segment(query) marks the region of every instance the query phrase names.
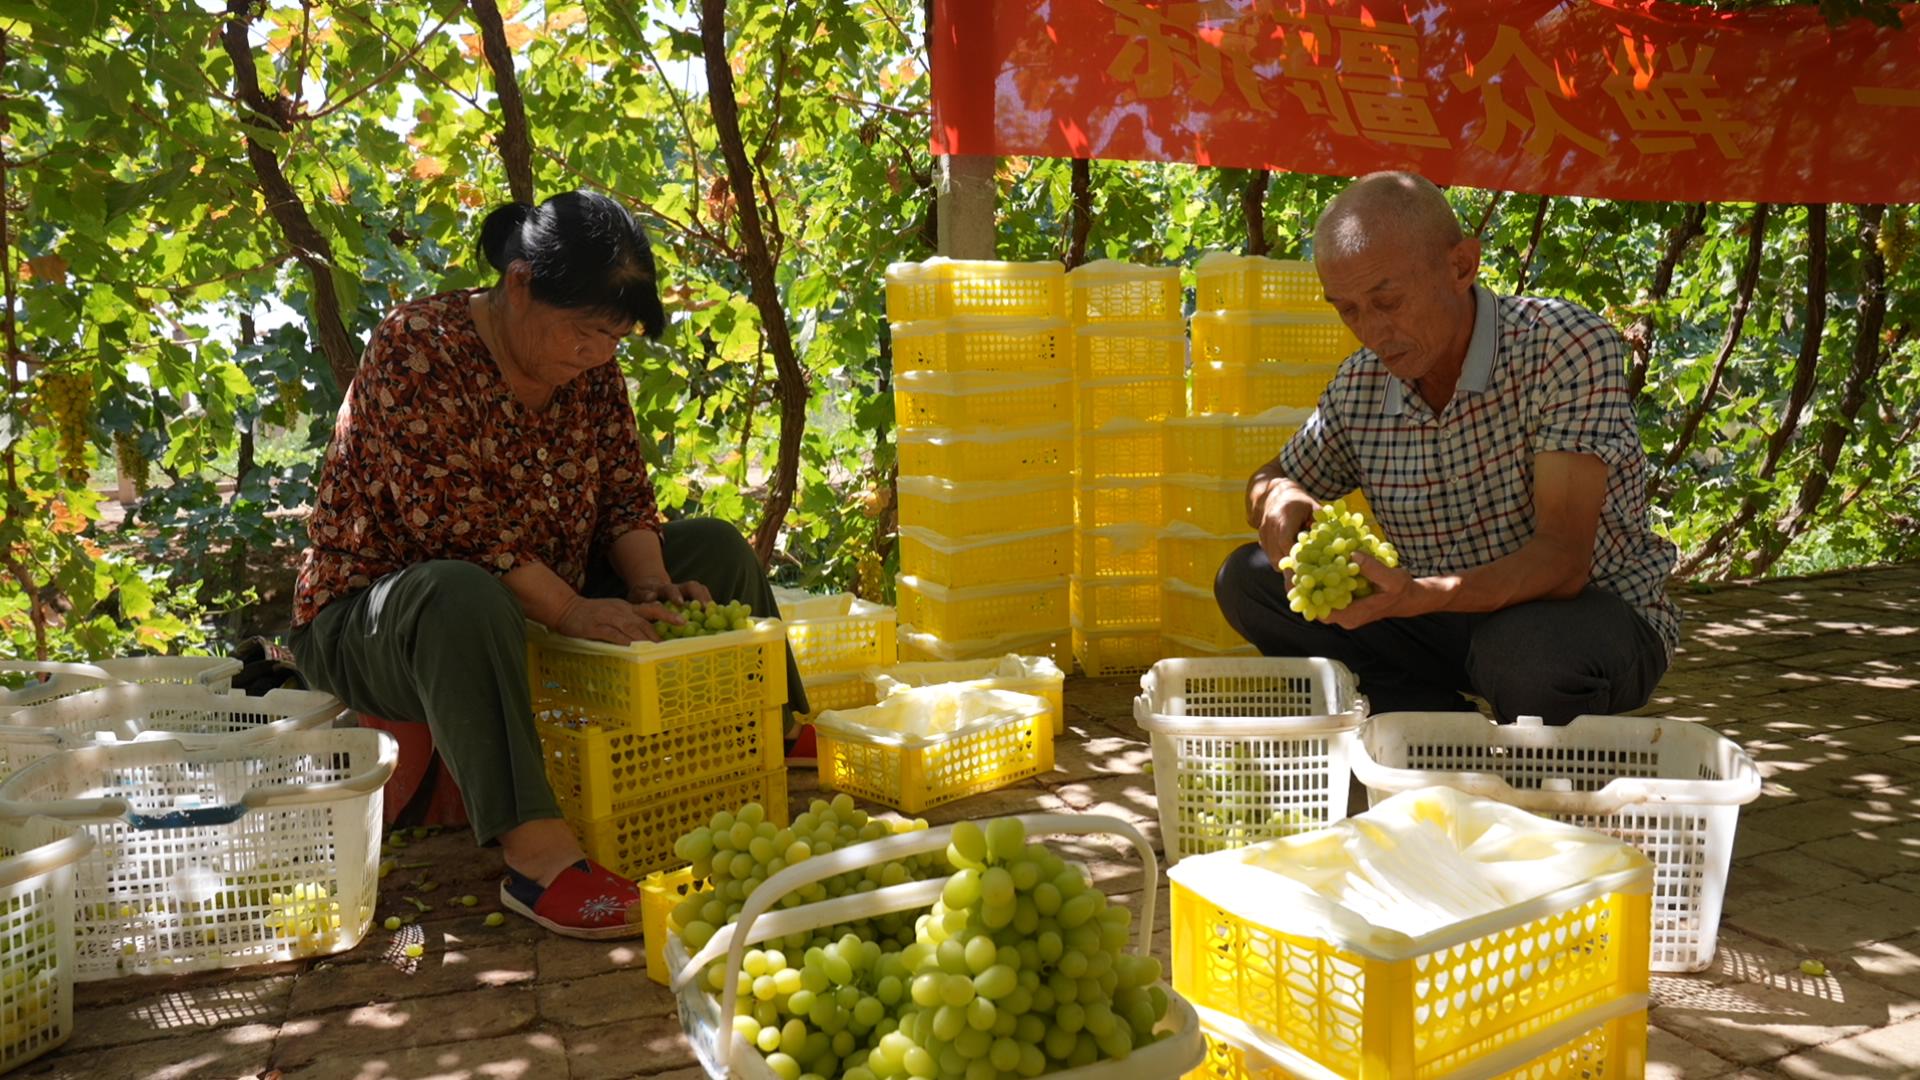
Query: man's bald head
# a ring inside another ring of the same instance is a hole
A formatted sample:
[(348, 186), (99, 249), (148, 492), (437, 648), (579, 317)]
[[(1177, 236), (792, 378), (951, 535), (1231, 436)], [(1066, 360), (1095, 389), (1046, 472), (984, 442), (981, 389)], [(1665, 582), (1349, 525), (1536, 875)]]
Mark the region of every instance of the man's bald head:
[(1334, 260), (1356, 255), (1376, 245), (1389, 245), (1404, 252), (1424, 252), (1439, 260), (1464, 238), (1458, 218), (1440, 190), (1424, 177), (1405, 172), (1377, 172), (1356, 180), (1330, 202), (1317, 221), (1314, 236), (1315, 260)]

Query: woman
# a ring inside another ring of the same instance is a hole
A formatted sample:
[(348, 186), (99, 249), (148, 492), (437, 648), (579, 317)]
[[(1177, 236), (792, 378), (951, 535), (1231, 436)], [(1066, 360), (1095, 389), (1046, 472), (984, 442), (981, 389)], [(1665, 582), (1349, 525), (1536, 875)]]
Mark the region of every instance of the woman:
[[(661, 521), (615, 352), (636, 326), (656, 339), (665, 327), (650, 246), (638, 223), (611, 198), (574, 192), (494, 210), (483, 223), (480, 248), (501, 277), (492, 288), (439, 294), (399, 306), (377, 328), (338, 415), (309, 525), (310, 543), (297, 582), (291, 645), (302, 674), (352, 707), (389, 719), (424, 722), (461, 791), (476, 838), (504, 855), (503, 904), (558, 934), (592, 938), (631, 936), (624, 909), (639, 896), (632, 882), (588, 860), (561, 815), (546, 779), (527, 686), (524, 619), (566, 635), (621, 644), (656, 639), (654, 620), (682, 621), (662, 605), (692, 599), (746, 602), (757, 615), (778, 615), (770, 587), (751, 549), (733, 527), (713, 520)], [(790, 707), (806, 710), (799, 679), (789, 659)]]

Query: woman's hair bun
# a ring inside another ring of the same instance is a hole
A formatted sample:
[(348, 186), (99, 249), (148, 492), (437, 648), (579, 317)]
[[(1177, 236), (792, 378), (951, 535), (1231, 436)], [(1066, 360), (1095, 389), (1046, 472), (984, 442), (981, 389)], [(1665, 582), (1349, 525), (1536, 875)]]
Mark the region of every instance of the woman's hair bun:
[(515, 202), (500, 205), (489, 213), (481, 226), (480, 249), (488, 263), (498, 271), (504, 272), (519, 252), (522, 226), (535, 210), (531, 204)]

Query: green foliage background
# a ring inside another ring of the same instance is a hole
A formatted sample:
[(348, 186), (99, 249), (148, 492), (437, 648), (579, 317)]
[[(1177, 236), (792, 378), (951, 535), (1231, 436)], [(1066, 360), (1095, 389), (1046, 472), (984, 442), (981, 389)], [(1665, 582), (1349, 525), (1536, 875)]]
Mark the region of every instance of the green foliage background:
[[(317, 343), (311, 264), (330, 274), (356, 344), (397, 299), (484, 281), (473, 244), (480, 215), (507, 197), (497, 102), (468, 3), (273, 1), (251, 13), (249, 41), (263, 88), (281, 103), (286, 130), (248, 129), (220, 37), (225, 5), (98, 0), (59, 7), (0, 0), (6, 283), (13, 323), (4, 413), (9, 458), (0, 541), (0, 656), (171, 650), (284, 624), (288, 570), (305, 537), (301, 515), (341, 392)], [(744, 134), (776, 252), (781, 298), (813, 388), (798, 487), (774, 571), (792, 585), (875, 590), (872, 560), (890, 555), (891, 399), (882, 281), (887, 263), (932, 255), (933, 165), (928, 156), (925, 24), (919, 0), (733, 4), (729, 38)], [(627, 199), (655, 233), (674, 326), (666, 343), (626, 351), (641, 429), (655, 436), (657, 486), (670, 514), (713, 514), (752, 527), (778, 435), (773, 370), (747, 280), (701, 71), (698, 5), (679, 0), (515, 4), (501, 3), (526, 105), (538, 194), (594, 186)], [(1833, 207), (1818, 382), (1778, 469), (1761, 472), (1762, 447), (1783, 422), (1805, 308), (1807, 208), (1775, 207), (1767, 220), (1752, 309), (1692, 444), (1658, 481), (1658, 526), (1694, 553), (1750, 503), (1754, 512), (1695, 571), (1705, 577), (1749, 573), (1812, 468), (1855, 352), (1865, 254), (1861, 208)], [(1729, 317), (1754, 208), (1713, 204), (1680, 257), (1666, 298), (1652, 298), (1652, 275), (1689, 206), (1554, 198), (1454, 190), (1464, 221), (1483, 226), (1494, 287), (1564, 296), (1652, 330), (1641, 430), (1657, 463), (1705, 392)], [(1806, 531), (1768, 569), (1791, 573), (1920, 556), (1915, 425), (1920, 412), (1914, 207), (1891, 207), (1881, 225), (1890, 299), (1878, 368)], [(1188, 266), (1205, 250), (1246, 247), (1242, 172), (1095, 162), (1089, 256)], [(1069, 162), (1004, 161), (998, 227), (1002, 258), (1061, 258), (1070, 211)], [(1316, 210), (1339, 180), (1275, 174), (1265, 198), (1265, 238), (1275, 256), (1300, 257)], [(82, 375), (94, 390), (86, 425), (89, 483), (63, 470), (44, 393), (51, 372)], [(242, 143), (248, 131), (273, 154), (329, 253), (290, 243)], [(106, 524), (98, 490), (151, 462), (152, 483), (122, 523)]]

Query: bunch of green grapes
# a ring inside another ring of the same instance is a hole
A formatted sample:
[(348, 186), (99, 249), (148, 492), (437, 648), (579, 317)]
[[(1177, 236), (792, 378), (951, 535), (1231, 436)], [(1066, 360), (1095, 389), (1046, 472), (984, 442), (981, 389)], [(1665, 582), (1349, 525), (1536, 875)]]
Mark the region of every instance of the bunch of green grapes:
[(880, 601), (884, 596), (885, 577), (883, 560), (877, 553), (868, 550), (862, 552), (858, 558), (856, 567), (857, 573), (856, 591), (859, 596), (870, 601)]
[(114, 433), (113, 440), (117, 465), (121, 475), (129, 478), (137, 494), (144, 496), (149, 488), (149, 464), (140, 447), (138, 439), (131, 431), (121, 430)]
[[(675, 907), (669, 916), (670, 929), (678, 933), (692, 952), (702, 948), (718, 929), (735, 921), (747, 897), (765, 880), (786, 867), (846, 846), (927, 828), (925, 820), (895, 821), (872, 817), (855, 807), (852, 798), (841, 793), (831, 802), (816, 799), (784, 829), (768, 819), (762, 806), (750, 802), (736, 813), (720, 812), (705, 826), (693, 830), (676, 842), (675, 855), (690, 862), (695, 879), (705, 883)], [(843, 873), (809, 885), (782, 899), (783, 908), (943, 874), (947, 869), (936, 852)], [(794, 952), (827, 945), (850, 931), (868, 939), (911, 941), (912, 922), (904, 916), (887, 916), (847, 926), (820, 928), (811, 934), (791, 934), (777, 943)], [(718, 989), (719, 970), (708, 974), (710, 984)]]
[(913, 974), (896, 1032), (882, 1040), (847, 1080), (887, 1080), (904, 1077), (974, 1080), (1015, 1075), (1026, 1077), (1126, 1056), (1135, 1048), (1157, 1040), (1168, 1002), (1157, 959), (1126, 953), (1132, 915), (1126, 909), (1108, 906), (1106, 896), (1047, 848), (1029, 843), (1017, 818), (991, 820), (984, 830), (972, 822), (957, 823), (947, 857), (957, 868), (931, 911), (919, 920), (917, 939), (903, 957)]
[(67, 371), (47, 371), (39, 377), (41, 399), (57, 430), (60, 460), (70, 479), (76, 482), (84, 482), (88, 472), (86, 456), (93, 394), (92, 378), (86, 373)]
[(686, 621), (681, 625), (662, 620), (656, 620), (653, 625), (663, 640), (690, 638), (751, 628), (753, 617), (750, 608), (742, 602), (734, 601), (723, 605), (712, 601), (695, 601), (683, 604), (667, 604), (668, 609), (682, 616)]
[(1398, 555), (1392, 545), (1368, 529), (1364, 516), (1347, 508), (1344, 498), (1315, 508), (1312, 526), (1302, 531), (1287, 555), (1278, 562), (1276, 569), (1293, 571), (1293, 583), (1288, 592), (1290, 609), (1312, 619), (1321, 619), (1373, 591), (1353, 556), (1363, 551), (1390, 568), (1398, 566)]
[(1885, 262), (1889, 278), (1900, 273), (1908, 259), (1920, 244), (1920, 226), (1916, 226), (1902, 207), (1889, 207), (1884, 215), (1878, 238), (1878, 248)]

